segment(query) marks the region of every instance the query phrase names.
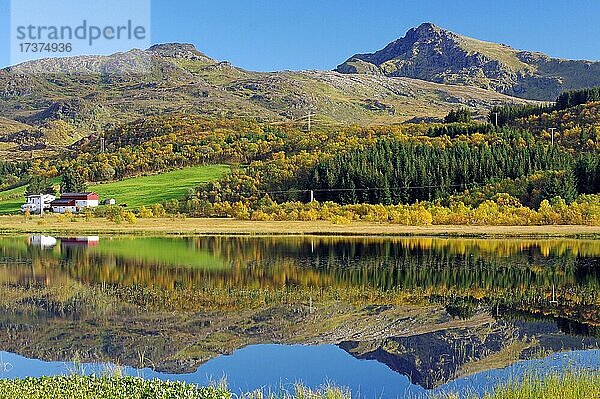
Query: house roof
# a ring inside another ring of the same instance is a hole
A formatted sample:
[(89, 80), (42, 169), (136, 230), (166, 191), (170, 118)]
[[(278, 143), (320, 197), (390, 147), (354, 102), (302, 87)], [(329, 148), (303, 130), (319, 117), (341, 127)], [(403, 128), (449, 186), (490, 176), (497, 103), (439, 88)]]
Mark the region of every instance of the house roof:
[(58, 199), (53, 201), (49, 204), (52, 206), (74, 206), (75, 204), (75, 200), (73, 199)]
[(99, 195), (93, 192), (86, 192), (84, 193), (63, 193), (61, 194), (61, 198), (80, 199), (99, 199)]

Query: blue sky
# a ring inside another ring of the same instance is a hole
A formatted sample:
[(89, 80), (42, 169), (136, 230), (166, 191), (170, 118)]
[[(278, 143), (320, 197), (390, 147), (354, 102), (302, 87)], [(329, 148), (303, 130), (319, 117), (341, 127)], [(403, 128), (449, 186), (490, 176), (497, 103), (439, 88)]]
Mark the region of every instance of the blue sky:
[[(540, 51), (562, 58), (600, 60), (600, 22), (600, 1), (512, 1), (390, 0), (369, 1), (337, 0), (324, 1), (310, 0), (260, 0), (180, 1), (152, 0), (152, 42), (191, 42), (208, 55), (248, 69), (265, 71), (288, 69), (331, 69), (354, 53), (374, 51), (404, 34), (409, 28), (426, 21), (471, 37), (508, 44), (516, 48)], [(10, 0), (0, 0), (0, 65), (9, 65), (9, 40)]]

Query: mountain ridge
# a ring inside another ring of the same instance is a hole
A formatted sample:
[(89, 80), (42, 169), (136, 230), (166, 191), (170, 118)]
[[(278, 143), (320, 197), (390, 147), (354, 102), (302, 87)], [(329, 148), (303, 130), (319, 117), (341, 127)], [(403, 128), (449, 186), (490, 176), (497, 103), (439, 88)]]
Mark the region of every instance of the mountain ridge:
[(228, 62), (212, 59), (189, 44), (166, 43), (153, 46), (146, 50), (133, 50), (106, 56), (86, 56), (32, 61), (0, 70), (0, 108), (3, 118), (0, 122), (0, 153), (9, 158), (20, 151), (42, 150), (55, 146), (68, 146), (87, 136), (98, 133), (120, 123), (125, 123), (152, 115), (176, 112), (221, 117), (250, 118), (263, 122), (302, 123), (302, 117), (312, 112), (314, 127), (347, 124), (371, 125), (423, 120), (440, 120), (452, 109), (468, 107), (483, 119), (490, 107), (527, 101), (479, 88), (456, 85), (447, 85), (401, 77), (341, 74), (333, 71), (301, 71), (255, 72), (236, 67)]

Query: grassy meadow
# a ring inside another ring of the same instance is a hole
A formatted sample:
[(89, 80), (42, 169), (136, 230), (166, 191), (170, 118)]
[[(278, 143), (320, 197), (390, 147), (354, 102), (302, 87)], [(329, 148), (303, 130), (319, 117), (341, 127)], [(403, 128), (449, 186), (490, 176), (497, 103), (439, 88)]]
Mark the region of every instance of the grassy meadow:
[(150, 206), (171, 199), (179, 199), (183, 198), (188, 189), (196, 187), (201, 183), (217, 179), (230, 171), (229, 165), (207, 165), (203, 166), (190, 167), (160, 174), (127, 179), (115, 182), (105, 183), (90, 186), (89, 189), (99, 194), (101, 199), (111, 198), (115, 198), (118, 204), (125, 203), (131, 208), (136, 208), (142, 206)]
[[(229, 172), (231, 168), (227, 165), (209, 165), (203, 166), (190, 167), (159, 174), (126, 179), (120, 181), (91, 185), (87, 188), (99, 194), (101, 199), (115, 198), (118, 204), (125, 203), (133, 209), (143, 205), (150, 206), (171, 199), (181, 199), (186, 193), (188, 189), (196, 187), (201, 183), (216, 179)], [(26, 186), (0, 192), (0, 214), (9, 214), (18, 213), (24, 201)]]
[(0, 214), (7, 214), (19, 212), (21, 206), (25, 201), (24, 197), (26, 189), (25, 186), (15, 188), (11, 189), (0, 192)]

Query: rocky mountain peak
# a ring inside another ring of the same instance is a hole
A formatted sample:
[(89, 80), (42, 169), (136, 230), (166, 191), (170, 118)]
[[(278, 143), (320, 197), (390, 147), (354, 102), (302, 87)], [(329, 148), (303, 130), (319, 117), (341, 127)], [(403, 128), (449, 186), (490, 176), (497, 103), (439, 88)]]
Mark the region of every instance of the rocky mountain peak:
[(451, 32), (428, 22), (409, 29), (404, 36), (390, 43), (380, 50), (370, 53), (356, 54), (337, 67), (335, 71), (346, 74), (361, 74), (382, 75), (390, 77), (407, 77), (447, 84), (457, 84), (492, 89), (501, 93), (524, 98), (540, 100), (554, 100), (561, 91), (592, 86), (600, 84), (600, 62), (576, 61), (565, 61), (548, 57), (542, 54), (520, 51), (506, 45), (474, 39)]
[(415, 28), (410, 29), (403, 38), (397, 40), (415, 45), (419, 43), (424, 43), (431, 42), (440, 43), (445, 41), (449, 41), (457, 44), (462, 36), (428, 22), (422, 24)]
[(407, 33), (411, 33), (411, 32), (415, 35), (422, 36), (439, 35), (444, 34), (450, 32), (434, 24), (429, 22), (425, 22), (415, 28), (410, 29)]
[(458, 40), (459, 36), (451, 32), (441, 28), (431, 23), (424, 23), (415, 28), (411, 28), (403, 37), (392, 42), (383, 49), (372, 54), (362, 54), (354, 57), (379, 65), (391, 60), (400, 57), (409, 57), (421, 53), (426, 53), (431, 49), (438, 49), (443, 46), (447, 48), (458, 45)]
[(212, 59), (196, 49), (195, 45), (188, 43), (165, 43), (151, 46), (147, 51), (148, 52), (163, 57), (172, 58), (185, 59), (209, 62), (215, 62)]

